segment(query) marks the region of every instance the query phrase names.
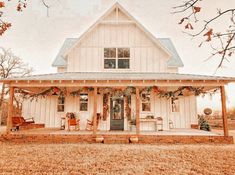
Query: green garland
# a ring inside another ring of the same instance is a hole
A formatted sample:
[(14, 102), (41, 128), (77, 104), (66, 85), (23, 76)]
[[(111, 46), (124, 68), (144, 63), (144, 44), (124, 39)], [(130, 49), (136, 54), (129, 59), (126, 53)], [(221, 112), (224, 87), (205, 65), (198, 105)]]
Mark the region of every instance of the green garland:
[(132, 94), (135, 94), (136, 92), (136, 88), (131, 86), (129, 86), (125, 88), (114, 88), (108, 87), (102, 88), (98, 88), (98, 92), (101, 93), (111, 95), (112, 97), (116, 97), (129, 96)]
[(66, 94), (66, 88), (63, 88), (61, 89), (57, 87), (52, 87), (47, 89), (42, 91), (43, 92), (36, 93), (29, 91), (21, 89), (16, 89), (16, 93), (19, 93), (23, 99), (31, 99), (31, 101), (35, 99), (39, 99), (37, 98), (41, 97), (45, 98), (47, 96), (56, 95), (61, 96), (65, 96)]
[(94, 88), (92, 87), (82, 87), (80, 88), (75, 91), (70, 92), (70, 95), (74, 97), (75, 97), (79, 96), (82, 91), (88, 91), (89, 92), (94, 90)]

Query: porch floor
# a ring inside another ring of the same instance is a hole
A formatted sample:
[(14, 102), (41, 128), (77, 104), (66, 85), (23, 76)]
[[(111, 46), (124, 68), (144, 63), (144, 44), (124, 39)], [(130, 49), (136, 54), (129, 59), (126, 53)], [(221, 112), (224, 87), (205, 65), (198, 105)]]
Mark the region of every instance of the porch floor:
[[(143, 135), (171, 135), (190, 136), (219, 136), (220, 134), (213, 132), (204, 131), (195, 129), (170, 129), (172, 130), (158, 131), (141, 131), (140, 134)], [(15, 134), (39, 134), (62, 135), (88, 135), (93, 134), (93, 131), (77, 131), (73, 130), (69, 131), (65, 130), (61, 130), (57, 128), (39, 128), (41, 129), (37, 129), (25, 130), (13, 132)], [(97, 131), (97, 134), (100, 135), (134, 135), (137, 133), (134, 131)]]
[(4, 133), (6, 132), (1, 132), (0, 137), (0, 142), (10, 141), (18, 143), (97, 143), (96, 138), (103, 138), (103, 143), (131, 143), (131, 137), (138, 137), (138, 143), (143, 144), (199, 144), (204, 143), (229, 144), (233, 143), (233, 136), (225, 137), (221, 134), (193, 129), (172, 129), (168, 131), (143, 131), (137, 136), (135, 131), (98, 131), (95, 136), (92, 131), (75, 131), (73, 130), (69, 131), (65, 130), (61, 130), (58, 128), (41, 128), (39, 129), (24, 130), (12, 132), (9, 134)]

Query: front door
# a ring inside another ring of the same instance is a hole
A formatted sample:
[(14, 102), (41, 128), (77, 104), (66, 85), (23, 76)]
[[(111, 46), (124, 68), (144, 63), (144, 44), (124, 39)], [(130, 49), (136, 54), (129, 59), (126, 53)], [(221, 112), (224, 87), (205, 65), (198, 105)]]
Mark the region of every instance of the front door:
[(111, 101), (110, 108), (111, 113), (110, 122), (110, 130), (124, 130), (124, 99), (122, 98), (111, 98), (110, 103)]

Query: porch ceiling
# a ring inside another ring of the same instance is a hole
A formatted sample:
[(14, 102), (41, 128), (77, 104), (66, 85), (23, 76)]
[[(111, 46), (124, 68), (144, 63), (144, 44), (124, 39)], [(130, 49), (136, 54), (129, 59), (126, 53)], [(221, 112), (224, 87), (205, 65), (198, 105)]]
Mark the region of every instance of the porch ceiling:
[(116, 86), (121, 86), (125, 85), (134, 86), (151, 86), (149, 85), (156, 86), (213, 86), (217, 86), (226, 84), (231, 82), (235, 82), (235, 77), (206, 76), (204, 75), (183, 74), (175, 73), (151, 73), (129, 72), (121, 72), (123, 73), (115, 72), (67, 72), (65, 73), (57, 73), (49, 74), (35, 75), (24, 77), (17, 77), (5, 79), (0, 79), (0, 82), (2, 82), (16, 86), (20, 85), (35, 86), (39, 86), (43, 87), (48, 86), (72, 86), (70, 87), (77, 86), (105, 86), (109, 85)]
[(67, 72), (63, 73), (57, 73), (47, 74), (35, 75), (23, 77), (17, 77), (4, 79), (0, 79), (0, 82), (6, 81), (23, 80), (75, 80), (220, 80), (235, 81), (235, 77), (228, 77), (214, 76), (200, 75), (190, 74), (168, 73), (153, 73), (125, 72), (121, 73), (117, 72)]

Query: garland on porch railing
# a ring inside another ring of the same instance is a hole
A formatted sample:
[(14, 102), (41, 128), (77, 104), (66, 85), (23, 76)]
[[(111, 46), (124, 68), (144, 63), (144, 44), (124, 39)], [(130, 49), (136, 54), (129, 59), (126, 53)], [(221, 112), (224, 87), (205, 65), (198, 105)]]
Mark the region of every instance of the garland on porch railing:
[(160, 89), (156, 86), (149, 86), (151, 87), (146, 87), (142, 89), (141, 89), (140, 93), (146, 92), (149, 93), (152, 91), (157, 94), (159, 98), (167, 98), (167, 99), (176, 97), (181, 96), (186, 96), (190, 94), (190, 93), (195, 95), (196, 96), (203, 95), (204, 97), (207, 93), (208, 94), (211, 96), (215, 94), (218, 90), (220, 88), (216, 87), (215, 89), (207, 91), (206, 92), (205, 87), (198, 87), (186, 86), (180, 87), (177, 89), (173, 91), (168, 91)]
[(31, 99), (29, 100), (39, 99), (37, 98), (41, 97), (45, 98), (47, 96), (56, 95), (61, 96), (65, 96), (66, 94), (66, 88), (51, 87), (49, 88), (44, 90), (38, 93), (37, 93), (30, 91), (22, 89), (16, 89), (16, 93), (17, 93), (21, 94), (21, 97), (25, 99)]
[(125, 109), (126, 115), (129, 119), (131, 116), (131, 110), (130, 105), (131, 107), (131, 102), (130, 98), (131, 94), (135, 94), (136, 90), (136, 88), (131, 86), (124, 88), (114, 88), (108, 87), (102, 88), (98, 88), (98, 93), (103, 93), (103, 120), (106, 121), (109, 113), (109, 107), (108, 100), (110, 96), (115, 98), (122, 97), (126, 97), (128, 103), (126, 103)]
[(79, 96), (81, 92), (86, 91), (84, 92), (89, 92), (94, 90), (94, 88), (92, 87), (80, 87), (82, 88), (78, 88), (77, 90), (70, 92), (70, 95), (74, 97)]
[(135, 94), (136, 90), (136, 88), (131, 86), (129, 86), (125, 88), (116, 88), (108, 87), (102, 88), (98, 88), (98, 92), (101, 93), (111, 95), (112, 97), (116, 97), (129, 96), (132, 94)]

